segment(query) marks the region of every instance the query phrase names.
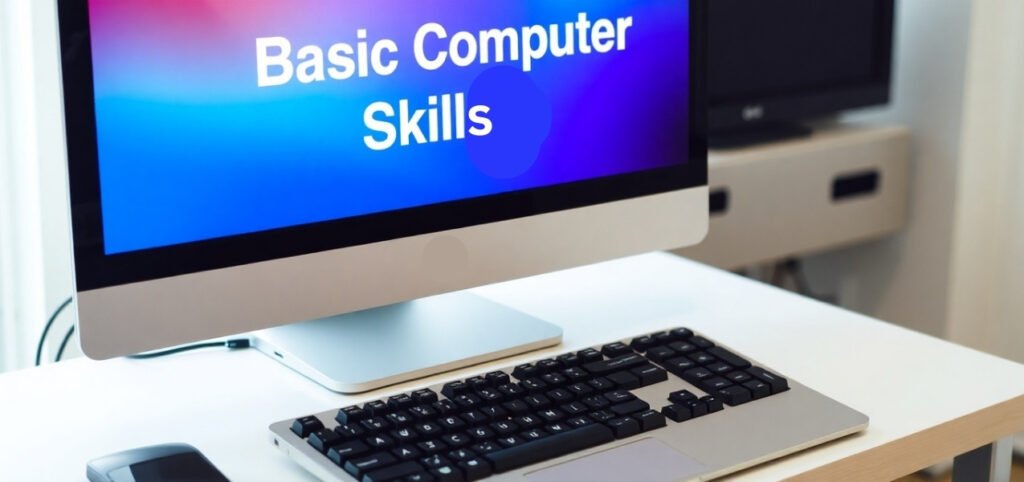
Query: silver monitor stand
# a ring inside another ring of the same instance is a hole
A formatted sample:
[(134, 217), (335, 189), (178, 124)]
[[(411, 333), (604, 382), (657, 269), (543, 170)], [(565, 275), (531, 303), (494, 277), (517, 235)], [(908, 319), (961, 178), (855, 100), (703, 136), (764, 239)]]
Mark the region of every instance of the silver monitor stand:
[(560, 327), (467, 292), (456, 292), (369, 310), (263, 330), (254, 335), (254, 345), (257, 349), (332, 391), (344, 393), (359, 393), (394, 384), (559, 344), (563, 338)]

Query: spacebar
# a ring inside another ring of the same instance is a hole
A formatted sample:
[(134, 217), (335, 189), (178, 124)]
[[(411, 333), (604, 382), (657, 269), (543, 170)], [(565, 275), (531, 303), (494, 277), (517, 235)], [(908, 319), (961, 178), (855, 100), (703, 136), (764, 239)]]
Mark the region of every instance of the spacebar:
[(594, 424), (499, 451), (489, 453), (485, 457), (493, 464), (496, 473), (504, 472), (596, 446), (616, 440), (611, 429), (603, 425)]

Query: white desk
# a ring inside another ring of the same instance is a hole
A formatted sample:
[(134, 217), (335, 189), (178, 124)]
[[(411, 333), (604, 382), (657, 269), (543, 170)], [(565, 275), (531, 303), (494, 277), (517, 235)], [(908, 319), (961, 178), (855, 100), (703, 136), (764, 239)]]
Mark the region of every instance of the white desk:
[[(531, 359), (676, 325), (693, 327), (872, 417), (867, 432), (736, 475), (732, 480), (885, 480), (901, 476), (1024, 430), (1024, 366), (1012, 363), (802, 298), (669, 255), (654, 254), (477, 290), (481, 294), (562, 325), (566, 334), (564, 346), (518, 358)], [(117, 360), (105, 362), (81, 360), (0, 376), (0, 425), (4, 433), (0, 448), (0, 481), (83, 481), (86, 461), (94, 457), (139, 446), (180, 441), (194, 444), (234, 481), (311, 481), (311, 477), (270, 446), (267, 427), (270, 423), (374, 398), (482, 370), (478, 368), (356, 397), (331, 394), (251, 349), (239, 352), (209, 351), (150, 361)], [(489, 363), (491, 367), (505, 366), (514, 360)]]

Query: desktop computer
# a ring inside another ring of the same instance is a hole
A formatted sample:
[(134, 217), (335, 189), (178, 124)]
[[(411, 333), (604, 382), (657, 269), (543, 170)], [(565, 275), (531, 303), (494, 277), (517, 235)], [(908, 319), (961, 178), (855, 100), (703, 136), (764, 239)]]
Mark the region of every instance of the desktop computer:
[[(708, 228), (704, 0), (541, 1), (391, 0), (177, 0), (58, 0), (78, 315), (82, 350), (99, 360), (248, 331), (255, 348), (333, 391), (362, 392), (560, 343), (561, 328), (462, 290), (639, 253), (697, 244)], [(350, 407), (334, 407), (269, 425), (273, 444), (324, 480), (473, 480), (493, 476), (516, 480), (672, 480), (714, 477), (861, 430), (866, 417), (699, 333), (680, 327), (456, 380)]]

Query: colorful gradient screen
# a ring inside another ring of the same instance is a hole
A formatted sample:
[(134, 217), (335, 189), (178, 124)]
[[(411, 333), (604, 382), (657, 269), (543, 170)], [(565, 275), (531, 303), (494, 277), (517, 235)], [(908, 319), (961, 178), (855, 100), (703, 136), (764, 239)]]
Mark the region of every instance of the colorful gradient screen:
[(357, 217), (662, 168), (687, 162), (689, 5), (683, 0), (89, 0), (103, 230), (107, 255)]

